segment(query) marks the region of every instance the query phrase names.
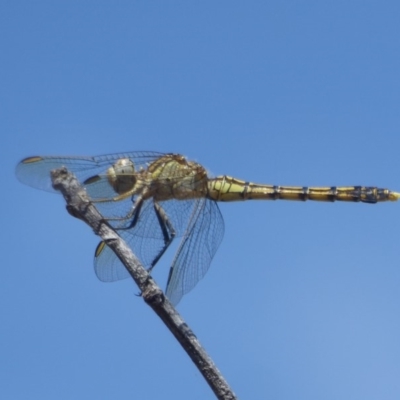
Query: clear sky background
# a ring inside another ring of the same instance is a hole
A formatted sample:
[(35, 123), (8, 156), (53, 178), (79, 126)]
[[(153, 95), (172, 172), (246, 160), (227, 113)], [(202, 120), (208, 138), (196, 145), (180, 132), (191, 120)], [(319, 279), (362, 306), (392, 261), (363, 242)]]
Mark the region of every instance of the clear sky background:
[[(63, 198), (20, 185), (13, 173), (19, 159), (32, 155), (95, 155), (123, 151), (146, 150), (180, 153), (203, 164), (212, 175), (227, 174), (250, 181), (282, 185), (374, 185), (400, 191), (400, 3), (396, 1), (247, 1), (194, 2), (176, 1), (2, 1), (0, 5), (0, 106), (1, 158), (3, 167), (0, 302), (0, 397), (6, 399), (213, 399), (213, 395), (194, 366), (166, 328), (136, 294), (138, 290), (131, 280), (108, 284), (98, 281), (93, 271), (93, 252), (98, 239), (85, 224), (67, 215)], [(336, 399), (398, 399), (400, 395), (400, 203), (374, 204), (251, 202), (220, 205), (225, 221), (225, 237), (207, 275), (177, 307), (241, 399), (331, 400)], [(172, 253), (168, 253), (157, 267), (156, 276), (163, 288)]]

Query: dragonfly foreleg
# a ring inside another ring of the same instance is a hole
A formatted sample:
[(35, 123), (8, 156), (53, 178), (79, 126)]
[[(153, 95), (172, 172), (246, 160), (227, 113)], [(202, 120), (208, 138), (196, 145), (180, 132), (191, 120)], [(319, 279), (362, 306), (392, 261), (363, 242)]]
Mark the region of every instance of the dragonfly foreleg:
[(128, 225), (117, 228), (115, 229), (123, 230), (127, 230), (131, 229), (135, 227), (138, 221), (142, 207), (143, 203), (143, 199), (142, 198), (138, 198), (133, 207), (131, 211), (125, 217), (118, 219), (124, 221), (128, 219), (132, 219), (131, 220)]
[(139, 218), (140, 213), (143, 203), (143, 198), (142, 196), (138, 196), (135, 201), (131, 209), (125, 216), (121, 217), (116, 217), (106, 218), (108, 222), (109, 221), (126, 221), (131, 219), (131, 221), (126, 225), (114, 227), (116, 229), (124, 230), (131, 229), (136, 225)]
[(152, 262), (148, 270), (151, 271), (167, 249), (172, 242), (176, 234), (175, 230), (166, 213), (159, 203), (154, 202), (154, 208), (164, 239), (164, 245), (158, 254)]

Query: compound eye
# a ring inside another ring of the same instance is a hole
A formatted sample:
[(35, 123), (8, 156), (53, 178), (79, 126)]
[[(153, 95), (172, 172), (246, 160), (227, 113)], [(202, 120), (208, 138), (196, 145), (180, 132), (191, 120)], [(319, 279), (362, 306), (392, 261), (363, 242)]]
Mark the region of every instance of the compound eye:
[(123, 158), (125, 159), (120, 159), (112, 166), (108, 169), (107, 174), (109, 182), (117, 194), (123, 194), (133, 189), (136, 182), (136, 174), (133, 162), (128, 158)]

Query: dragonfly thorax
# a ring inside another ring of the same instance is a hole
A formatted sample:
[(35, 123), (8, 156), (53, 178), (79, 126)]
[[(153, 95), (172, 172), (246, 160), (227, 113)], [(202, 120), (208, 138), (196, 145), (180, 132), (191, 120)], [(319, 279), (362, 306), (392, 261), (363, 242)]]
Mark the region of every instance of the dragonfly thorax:
[(112, 186), (116, 193), (121, 194), (131, 191), (136, 183), (136, 174), (134, 165), (132, 161), (128, 158), (119, 159), (119, 160), (107, 170), (107, 177), (110, 184)]
[(147, 179), (151, 187), (151, 195), (157, 201), (162, 201), (171, 199), (184, 200), (205, 197), (207, 190), (207, 175), (205, 169), (200, 165), (194, 162), (187, 161), (185, 157), (175, 154), (168, 154), (149, 165), (147, 172), (149, 174)]

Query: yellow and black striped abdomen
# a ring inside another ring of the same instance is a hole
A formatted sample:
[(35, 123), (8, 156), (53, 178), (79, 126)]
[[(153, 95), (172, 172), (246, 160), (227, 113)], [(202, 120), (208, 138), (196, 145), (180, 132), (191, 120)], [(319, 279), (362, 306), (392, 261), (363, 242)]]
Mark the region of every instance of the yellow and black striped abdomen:
[(208, 197), (217, 201), (236, 201), (257, 199), (262, 200), (287, 200), (304, 201), (309, 200), (331, 202), (338, 201), (357, 202), (374, 203), (386, 201), (397, 201), (400, 197), (400, 193), (393, 192), (387, 189), (382, 189), (375, 187), (354, 186), (344, 187), (304, 187), (264, 185), (247, 182), (228, 176), (221, 176), (214, 179), (210, 179), (208, 185)]

